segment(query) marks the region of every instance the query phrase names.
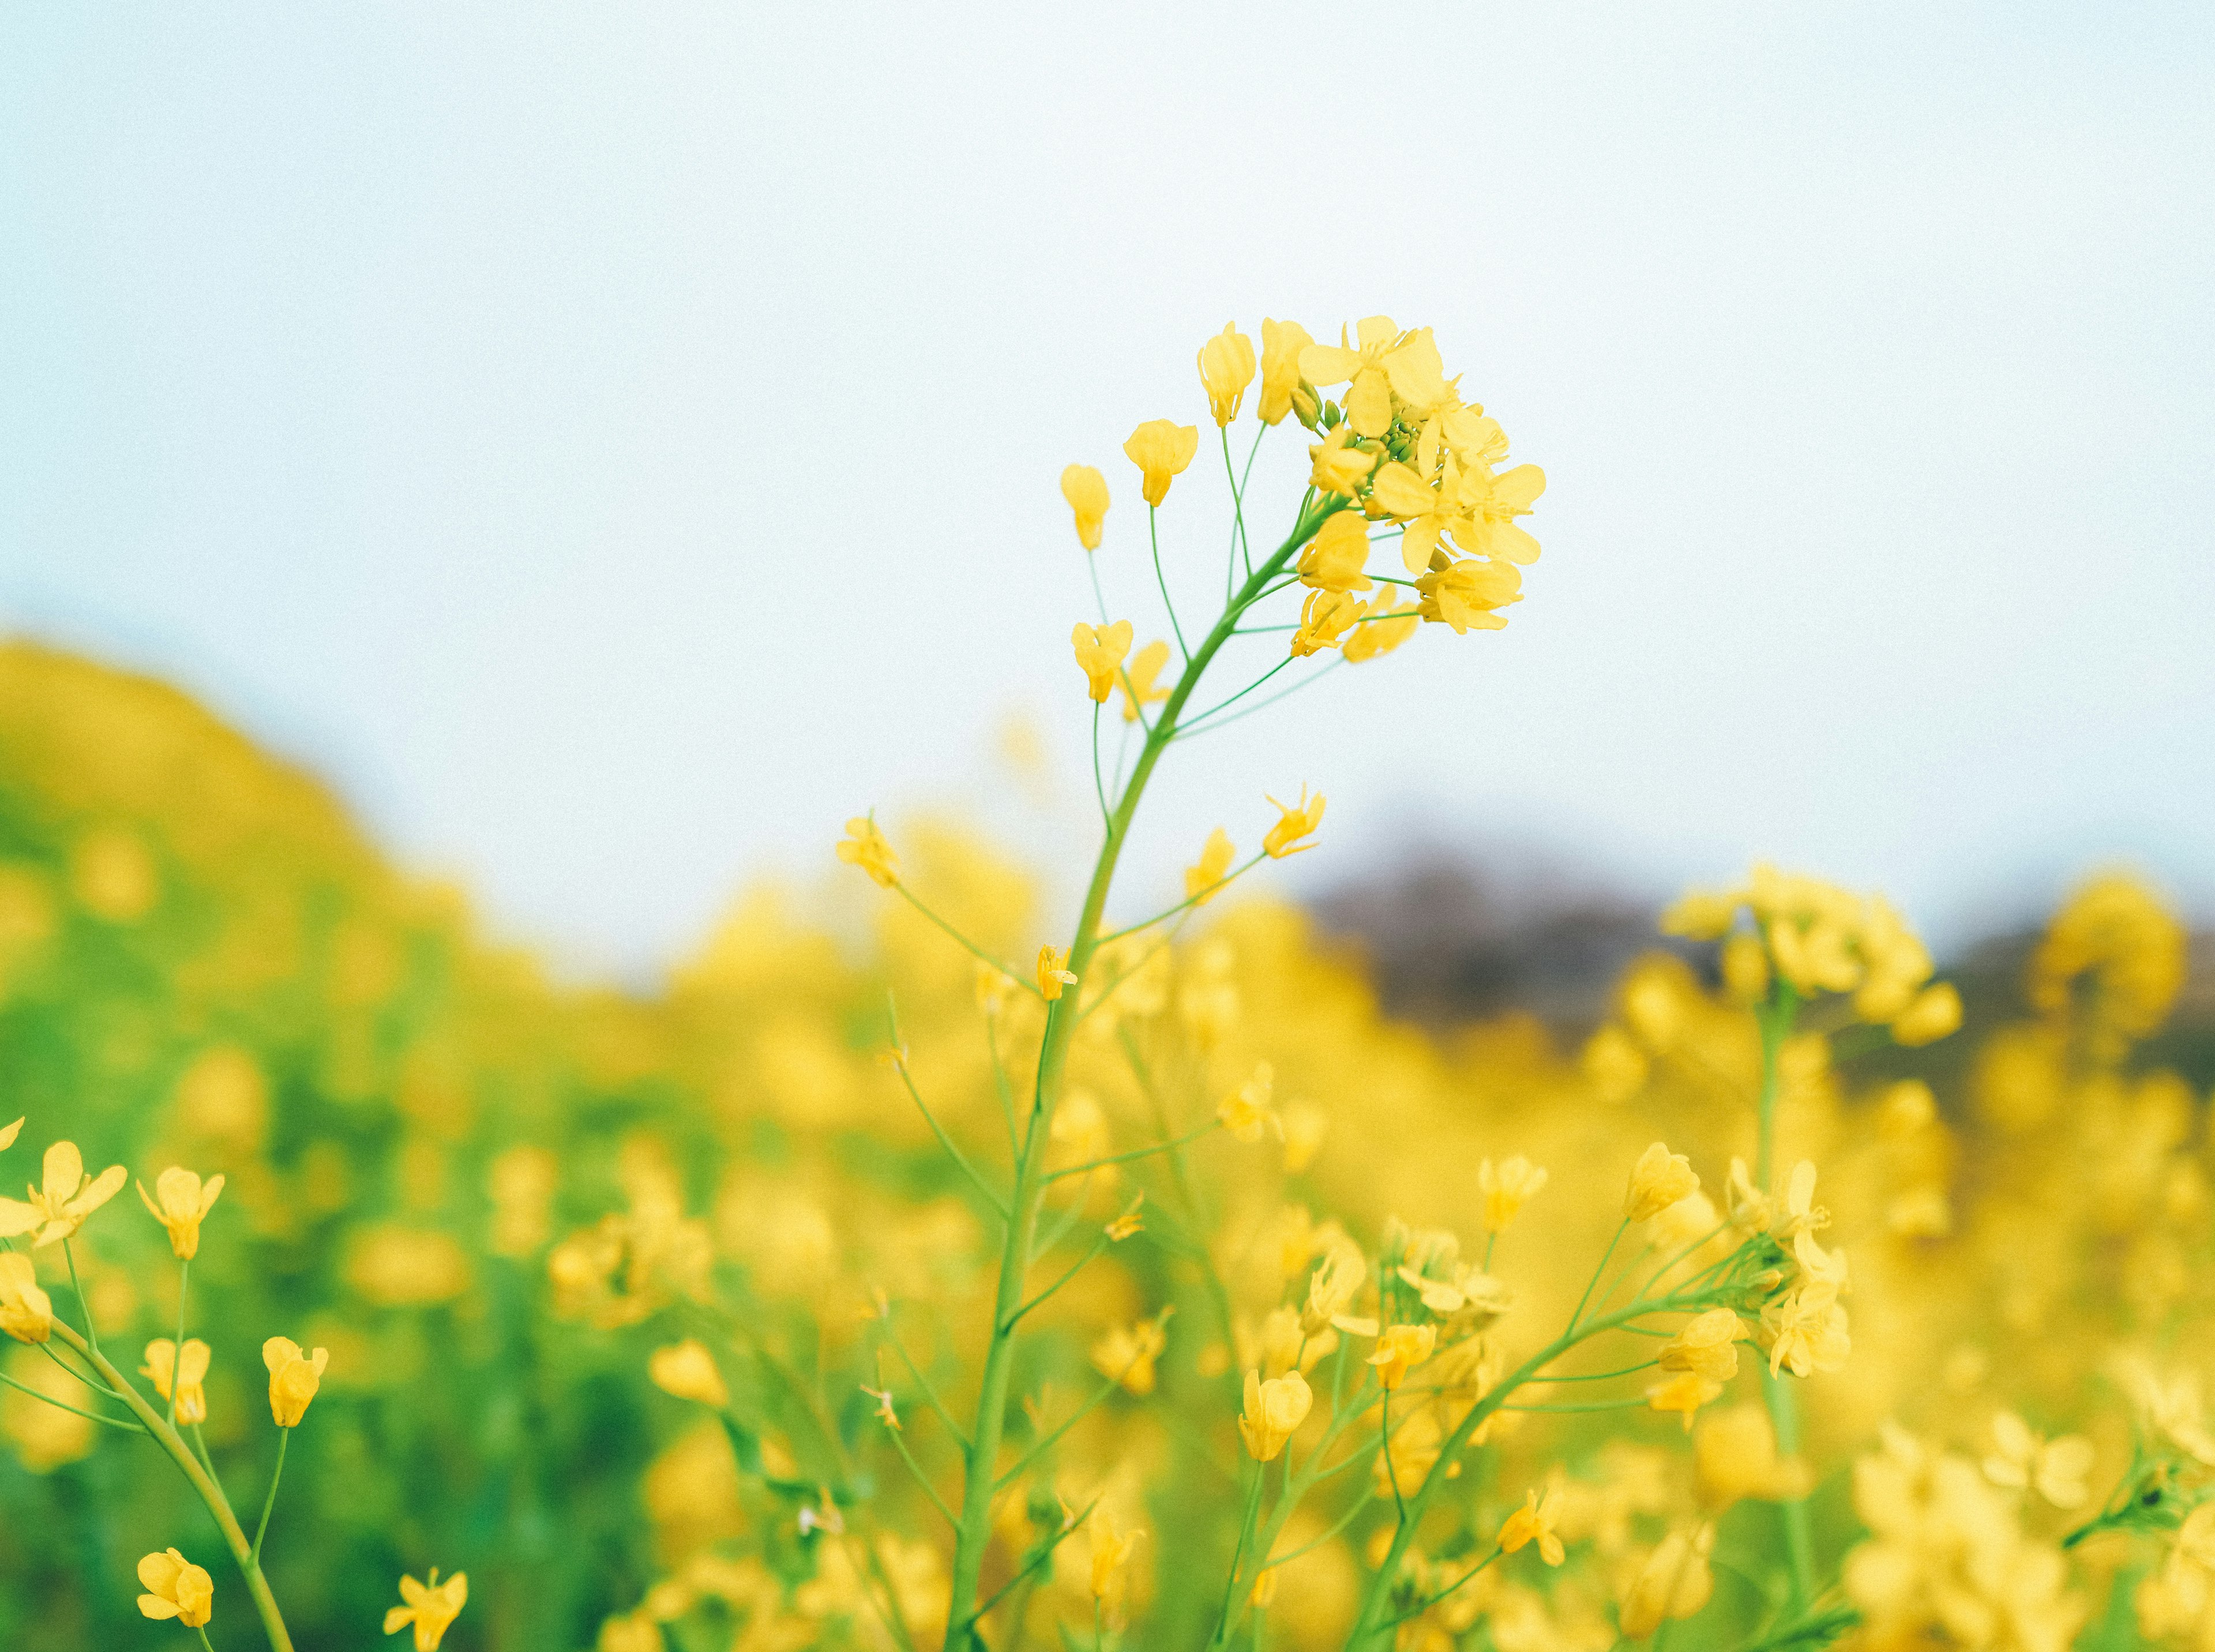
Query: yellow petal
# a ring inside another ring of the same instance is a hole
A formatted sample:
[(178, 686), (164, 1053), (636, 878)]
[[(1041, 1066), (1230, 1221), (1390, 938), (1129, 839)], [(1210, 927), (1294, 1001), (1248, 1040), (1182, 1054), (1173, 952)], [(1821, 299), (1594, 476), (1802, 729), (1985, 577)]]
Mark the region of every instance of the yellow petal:
[(1356, 375), (1345, 402), (1348, 423), (1357, 435), (1373, 439), (1384, 436), (1391, 426), (1390, 392), (1386, 375), (1379, 369), (1367, 368)]

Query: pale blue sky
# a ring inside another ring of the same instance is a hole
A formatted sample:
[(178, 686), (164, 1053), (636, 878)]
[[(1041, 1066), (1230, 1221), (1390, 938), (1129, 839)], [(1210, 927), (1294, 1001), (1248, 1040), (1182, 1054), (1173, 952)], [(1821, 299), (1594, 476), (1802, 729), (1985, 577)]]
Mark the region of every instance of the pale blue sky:
[[(1439, 634), (1200, 745), (1166, 777), (1135, 869), (1157, 881), (1218, 818), (1249, 844), (1268, 816), (1259, 794), (1311, 781), (1332, 796), (1325, 851), (1287, 869), (1309, 885), (1372, 867), (1408, 829), (1556, 844), (1658, 889), (1766, 856), (1892, 891), (1942, 936), (2049, 897), (2073, 867), (2134, 857), (2199, 903), (2215, 899), (2214, 482), (2215, 30), (2202, 6), (1846, 5), (836, 8), (529, 5), (9, 8), (0, 43), (0, 623), (170, 675), (334, 782), (411, 863), (465, 873), (503, 926), (586, 965), (645, 970), (689, 946), (749, 874), (817, 870), (847, 814), (979, 795), (992, 730), (1012, 705), (1040, 708), (1075, 778), (1085, 709), (1065, 638), (1090, 601), (1054, 480), (1071, 458), (1101, 464), (1117, 494), (1102, 568), (1118, 610), (1143, 611), (1143, 515), (1120, 440), (1143, 417), (1203, 418), (1192, 354), (1226, 320), (1292, 315), (1318, 333), (1372, 311), (1433, 326), (1451, 365), (1553, 481), (1534, 525), (1547, 547), (1504, 634)], [(1193, 591), (1216, 573), (1223, 494), (1204, 453), (1163, 518)]]

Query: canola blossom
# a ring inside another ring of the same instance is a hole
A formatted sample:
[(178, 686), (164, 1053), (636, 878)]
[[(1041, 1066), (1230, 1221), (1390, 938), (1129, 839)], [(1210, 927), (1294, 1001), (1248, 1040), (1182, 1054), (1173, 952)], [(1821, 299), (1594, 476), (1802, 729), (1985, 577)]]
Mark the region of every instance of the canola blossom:
[[(2142, 881), (2102, 874), (2071, 897), (2003, 992), (1953, 980), (1884, 897), (1764, 866), (1678, 901), (1594, 1028), (1513, 1017), (1439, 1033), (1390, 1022), (1358, 965), (1267, 889), (1279, 860), (1335, 849), (1320, 789), (1233, 797), (1155, 902), (1118, 879), (1151, 783), (1196, 738), (1409, 646), (1476, 650), (1543, 582), (1535, 522), (1544, 485), (1424, 329), (1375, 316), (1315, 331), (1277, 317), (1210, 335), (1123, 445), (1148, 511), (1111, 513), (1109, 469), (1069, 464), (1058, 554), (1161, 599), (1077, 624), (1056, 678), (1093, 740), (1072, 914), (1046, 910), (1037, 881), (954, 832), (856, 814), (835, 851), (866, 930), (770, 894), (748, 898), (660, 992), (568, 989), (480, 937), (460, 900), (389, 873), (314, 789), (162, 691), (30, 648), (0, 649), (0, 748), (32, 754), (0, 780), (0, 995), (27, 1116), (0, 1129), (13, 1198), (0, 1199), (0, 1429), (25, 1472), (3, 1483), (11, 1544), (48, 1545), (88, 1488), (126, 1486), (150, 1551), (137, 1564), (138, 1611), (179, 1632), (293, 1643), (667, 1648), (1559, 1649), (2048, 1649), (2215, 1645), (2215, 1280), (2206, 1079), (2159, 1039), (2190, 972), (2182, 926)], [(129, 1614), (132, 1552), (113, 1543), (40, 1552), (87, 1622)], [(1292, 447), (1287, 494), (1248, 491), (1230, 433)], [(1159, 566), (1199, 556), (1220, 607), (1171, 610)], [(25, 705), (77, 740), (24, 739)], [(1057, 651), (1069, 612), (1033, 617)]]

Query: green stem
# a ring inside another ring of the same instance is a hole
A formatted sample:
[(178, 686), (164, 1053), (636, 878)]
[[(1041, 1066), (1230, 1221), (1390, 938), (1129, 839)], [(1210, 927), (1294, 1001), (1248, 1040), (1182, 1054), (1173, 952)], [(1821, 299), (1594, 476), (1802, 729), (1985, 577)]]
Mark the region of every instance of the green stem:
[(1611, 1237), (1606, 1250), (1586, 1285), (1575, 1311), (1570, 1317), (1565, 1335), (1574, 1332), (1592, 1298), (1592, 1294), (1629, 1225), (1629, 1219), (1626, 1215)]
[(90, 1350), (95, 1356), (101, 1351), (94, 1317), (79, 1279), (73, 1247), (68, 1239), (63, 1239), (63, 1249), (72, 1287), (77, 1297), (85, 1327), (85, 1337)]
[(1211, 1120), (1208, 1123), (1181, 1137), (1098, 1159), (1051, 1173), (1046, 1179), (1050, 1183), (1074, 1175), (1088, 1174), (1105, 1167), (1173, 1151), (1203, 1137), (1221, 1127), (1220, 1120)]
[[(1174, 604), (1168, 589), (1160, 559), (1157, 529), (1157, 507), (1149, 504), (1149, 529), (1153, 562), (1159, 588), (1170, 618), (1180, 651), (1188, 667), (1193, 660), (1192, 652), (1186, 643)], [(1186, 676), (1193, 674), (1187, 670)]]
[(1028, 980), (998, 959), (985, 952), (923, 903), (902, 882), (893, 884), (894, 889), (922, 915), (979, 961), (1007, 978), (1015, 986), (1041, 998), (1044, 995), (1035, 983)]
[(292, 1643), (264, 1574), (221, 1488), (197, 1460), (177, 1433), (117, 1370), (71, 1328), (57, 1320), (52, 1332), (89, 1360), (111, 1385), (182, 1473), (212, 1514), (244, 1580), (273, 1652), (293, 1652)]
[(279, 1450), (251, 1551), (253, 1558), (258, 1563), (276, 1501), (291, 1428), (286, 1428), (279, 1429)]
[(1099, 944), (1103, 946), (1143, 930), (1206, 901), (1236, 879), (1259, 864), (1267, 856), (1259, 853), (1221, 878), (1175, 906), (1149, 918), (1101, 937)]
[(89, 1411), (61, 1401), (0, 1372), (0, 1384), (16, 1390), (42, 1403), (92, 1421), (132, 1432), (144, 1432), (138, 1423)]
[(1056, 1279), (1054, 1282), (1023, 1303), (1018, 1307), (1003, 1330), (1011, 1331), (1015, 1324), (1032, 1310), (1048, 1299), (1106, 1250), (1113, 1241), (1103, 1230), (1091, 1249), (1080, 1259)]
[[(1075, 1020), (1074, 1015), (1057, 1015), (1051, 1005), (1039, 1055), (1031, 1115), (1018, 1164), (999, 1268), (993, 1315), (966, 1462), (964, 1494), (951, 1575), (948, 1652), (982, 1645), (974, 1626), (983, 1610), (977, 1606), (985, 1554), (991, 1539), (991, 1505), (1013, 1372), (1013, 1332), (1003, 1329), (1020, 1304), (1045, 1187), (1043, 1163)], [(1154, 769), (1169, 746), (1189, 698), (1235, 625), (1241, 601), (1256, 594), (1285, 565), (1329, 512), (1303, 510), (1287, 539), (1260, 568), (1217, 622), (1181, 675), (1150, 733), (1110, 820), (1071, 947), (1067, 967), (1082, 977), (1097, 949), (1104, 910), (1124, 844)]]
[(175, 1422), (178, 1397), (181, 1386), (181, 1374), (183, 1366), (187, 1306), (190, 1259), (180, 1259), (180, 1294), (176, 1335), (173, 1344), (174, 1360), (169, 1386), (167, 1421), (174, 1428)]
[[(1760, 1035), (1761, 1072), (1758, 1096), (1757, 1186), (1766, 1194), (1773, 1182), (1775, 1117), (1781, 1092), (1781, 1052), (1791, 1032), (1800, 1003), (1791, 983), (1779, 979), (1770, 1009), (1756, 1015)], [(1809, 1514), (1804, 1498), (1793, 1498), (1778, 1503), (1790, 1568), (1790, 1601), (1795, 1611), (1805, 1612), (1813, 1599), (1815, 1567)], [(1764, 1396), (1780, 1454), (1788, 1459), (1797, 1455), (1801, 1443), (1797, 1398), (1788, 1380), (1764, 1369), (1761, 1376)]]

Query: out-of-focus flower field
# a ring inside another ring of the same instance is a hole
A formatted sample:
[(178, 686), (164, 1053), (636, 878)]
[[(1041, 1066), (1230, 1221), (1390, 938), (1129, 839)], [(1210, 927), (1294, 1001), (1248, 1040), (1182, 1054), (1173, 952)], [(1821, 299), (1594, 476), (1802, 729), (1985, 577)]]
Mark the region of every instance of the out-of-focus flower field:
[[(148, 1182), (171, 1164), (228, 1178), (191, 1270), (195, 1324), (212, 1346), (205, 1440), (236, 1501), (272, 1468), (261, 1342), (275, 1334), (330, 1353), (316, 1412), (291, 1442), (266, 1564), (302, 1649), (370, 1646), (401, 1574), (466, 1569), (469, 1599), (447, 1646), (554, 1652), (936, 1645), (949, 1586), (931, 1507), (895, 1449), (945, 1485), (954, 1451), (880, 1337), (890, 1322), (922, 1370), (959, 1384), (991, 1317), (992, 1224), (903, 1085), (914, 1074), (948, 1134), (981, 1155), (1003, 1131), (975, 964), (905, 904), (850, 905), (859, 890), (750, 894), (659, 997), (562, 986), (473, 921), (463, 894), (396, 872), (322, 789), (163, 685), (21, 643), (0, 649), (0, 1121), (30, 1121), (3, 1168), (12, 1188), (59, 1137)], [(1830, 1244), (1851, 1253), (1851, 1359), (1804, 1384), (1802, 1459), (1779, 1464), (1757, 1397), (1733, 1391), (1687, 1428), (1658, 1411), (1505, 1413), (1467, 1471), (1494, 1524), (1539, 1488), (1566, 1564), (1508, 1563), (1398, 1631), (1402, 1645), (1605, 1652), (1666, 1543), (1705, 1545), (1706, 1611), (1668, 1629), (1678, 1649), (1738, 1646), (1774, 1617), (1764, 1569), (1782, 1490), (1805, 1485), (1816, 1549), (1842, 1564), (1859, 1645), (2040, 1649), (2215, 1644), (2215, 1542), (2151, 1517), (2064, 1547), (2146, 1454), (2215, 1463), (2200, 1382), (2215, 1366), (2207, 1048), (2181, 1047), (2189, 1073), (2147, 1059), (2186, 980), (2184, 930), (2150, 889), (2112, 876), (2084, 886), (2016, 978), (1979, 995), (1962, 1033), (1923, 1047), (1803, 1037), (1783, 1051), (1776, 1158), (1819, 1164)], [(1255, 1145), (1219, 1131), (1189, 1148), (1198, 1192), (1144, 1164), (1083, 1182), (1088, 1234), (1148, 1190), (1144, 1230), (1077, 1272), (1031, 1322), (1043, 1351), (1018, 1382), (1040, 1419), (1065, 1414), (1175, 1308), (1147, 1373), (1077, 1421), (1006, 1525), (987, 1581), (1006, 1580), (1058, 1500), (1106, 1520), (1025, 1581), (1028, 1644), (1081, 1646), (1134, 1614), (1150, 1648), (1206, 1644), (1238, 1526), (1240, 1379), (1326, 1219), (1366, 1237), (1394, 1219), (1483, 1244), (1479, 1167), (1519, 1154), (1549, 1173), (1490, 1267), (1516, 1293), (1500, 1334), (1519, 1360), (1574, 1303), (1621, 1217), (1624, 1176), (1657, 1138), (1696, 1164), (1719, 1201), (1729, 1159), (1752, 1157), (1757, 1034), (1707, 960), (1657, 938), (1589, 1041), (1519, 1014), (1428, 1030), (1384, 1016), (1358, 955), (1267, 899), (1222, 901), (1163, 963), (1161, 984), (1079, 1038), (1055, 1141), (1071, 1164), (1156, 1129), (1116, 1059), (1151, 1016), (1176, 1028), (1157, 1090), (1193, 1121), (1266, 1062), (1284, 1135)], [(133, 1606), (138, 1557), (175, 1545), (212, 1564), (214, 1527), (158, 1452), (10, 1388), (0, 1397), (0, 1647), (37, 1652), (184, 1643)], [(129, 1357), (175, 1323), (176, 1273), (163, 1230), (126, 1194), (83, 1230), (77, 1252), (96, 1329)], [(1377, 1529), (1302, 1512), (1277, 1543), (1267, 1623), (1274, 1646), (1341, 1645)], [(1019, 957), (1046, 925), (1032, 881), (958, 832), (907, 828), (905, 877), (984, 947)], [(39, 1348), (0, 1342), (0, 1369), (34, 1389), (71, 1391)], [(218, 1648), (264, 1643), (222, 1581), (209, 1635)], [(1037, 1004), (1000, 1007), (1000, 1036), (1035, 1046)], [(1137, 1528), (1099, 1590), (1101, 1536)], [(696, 1402), (722, 1386), (730, 1422)]]

